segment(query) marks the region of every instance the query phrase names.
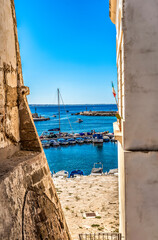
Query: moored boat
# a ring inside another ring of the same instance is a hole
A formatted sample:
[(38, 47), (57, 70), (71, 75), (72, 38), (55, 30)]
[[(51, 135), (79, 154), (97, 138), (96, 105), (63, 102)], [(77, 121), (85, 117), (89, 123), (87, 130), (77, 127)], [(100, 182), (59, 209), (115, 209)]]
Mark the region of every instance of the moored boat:
[(103, 142), (109, 142), (110, 140), (111, 139), (107, 136), (103, 136)]
[(81, 170), (74, 170), (70, 173), (70, 177), (71, 177), (74, 178), (72, 177), (82, 176), (83, 175), (83, 171)]
[(96, 144), (102, 144), (103, 142), (103, 138), (102, 134), (97, 133), (93, 135), (93, 143)]
[(72, 138), (66, 140), (68, 141), (70, 145), (72, 144), (76, 144), (76, 140)]
[(59, 139), (58, 140), (59, 144), (62, 145), (68, 145), (70, 143), (65, 139), (61, 139), (63, 138)]
[(80, 137), (78, 137), (77, 139), (76, 137), (76, 141), (79, 145), (80, 144), (84, 143), (84, 139)]
[(117, 141), (114, 136), (113, 138), (112, 136), (111, 141), (112, 142), (117, 142)]
[(102, 175), (103, 173), (103, 164), (100, 162), (96, 163), (94, 163), (94, 167), (92, 168), (91, 175), (97, 176), (98, 175)]
[(50, 147), (50, 142), (46, 140), (43, 140), (41, 141), (43, 148), (47, 148)]
[(56, 147), (54, 146), (59, 146), (59, 142), (58, 142), (55, 140), (50, 140), (50, 146)]

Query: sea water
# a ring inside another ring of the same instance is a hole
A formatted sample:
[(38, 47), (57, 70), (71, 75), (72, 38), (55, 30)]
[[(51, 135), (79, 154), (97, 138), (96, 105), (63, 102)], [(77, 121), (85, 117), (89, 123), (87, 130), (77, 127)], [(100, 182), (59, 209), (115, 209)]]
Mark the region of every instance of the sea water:
[[(74, 145), (55, 147), (51, 147), (47, 149), (44, 149), (48, 162), (51, 172), (55, 171), (66, 170), (69, 172), (76, 169), (82, 169), (85, 175), (91, 174), (90, 173), (94, 163), (98, 162), (102, 162), (104, 167), (103, 171), (105, 172), (118, 167), (117, 154), (117, 143), (106, 142), (101, 145), (93, 145), (92, 143), (79, 145), (78, 144)], [(86, 116), (70, 115), (74, 113), (87, 110), (98, 111), (116, 111), (118, 106), (111, 104), (103, 105), (65, 105), (65, 107), (61, 104), (60, 109), (61, 131), (70, 133), (73, 131), (74, 133), (87, 132), (94, 130), (98, 132), (106, 131), (113, 132), (113, 124), (116, 120), (116, 117), (96, 116)], [(59, 127), (58, 109), (58, 105), (30, 105), (31, 112), (34, 113), (35, 111), (40, 115), (46, 117), (50, 117), (50, 120), (41, 122), (35, 122), (38, 134), (41, 135), (43, 131), (47, 131), (48, 129), (55, 128)], [(80, 118), (84, 121), (81, 123), (77, 122), (78, 118)], [(57, 117), (53, 117), (54, 114)]]

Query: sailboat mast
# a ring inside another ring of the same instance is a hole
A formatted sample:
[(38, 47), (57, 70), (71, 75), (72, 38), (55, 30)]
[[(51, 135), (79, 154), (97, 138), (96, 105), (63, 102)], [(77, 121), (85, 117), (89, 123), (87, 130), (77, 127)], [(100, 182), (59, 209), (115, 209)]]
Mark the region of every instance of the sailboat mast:
[(59, 134), (60, 132), (60, 97), (59, 88), (57, 89), (58, 99), (58, 106), (59, 120)]

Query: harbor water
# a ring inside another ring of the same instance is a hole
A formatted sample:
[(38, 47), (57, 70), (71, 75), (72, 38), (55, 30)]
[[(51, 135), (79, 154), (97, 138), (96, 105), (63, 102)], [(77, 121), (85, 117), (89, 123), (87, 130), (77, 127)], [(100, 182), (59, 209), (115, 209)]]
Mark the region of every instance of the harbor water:
[[(82, 169), (85, 175), (91, 174), (90, 173), (94, 163), (98, 162), (102, 162), (104, 167), (103, 171), (105, 172), (118, 167), (117, 156), (117, 143), (106, 142), (101, 145), (93, 145), (92, 143), (79, 145), (78, 144), (74, 145), (56, 147), (52, 147), (44, 149), (48, 162), (51, 172), (55, 171), (66, 170), (69, 172), (76, 169)], [(75, 113), (87, 110), (96, 111), (116, 111), (118, 106), (111, 104), (105, 105), (65, 105), (65, 107), (61, 104), (60, 109), (61, 131), (70, 133), (73, 131), (74, 133), (87, 132), (94, 130), (97, 132), (101, 132), (106, 131), (113, 132), (113, 124), (116, 120), (116, 117), (96, 116), (82, 116), (70, 115)], [(35, 122), (38, 134), (41, 135), (43, 131), (47, 131), (48, 129), (55, 128), (59, 128), (58, 111), (58, 105), (30, 105), (31, 112), (33, 113), (37, 112), (39, 116), (50, 117), (50, 120), (46, 121), (39, 122)], [(78, 118), (80, 118), (84, 121), (81, 123), (77, 122)], [(54, 114), (57, 117), (53, 117)], [(71, 124), (71, 128), (69, 122), (69, 120)]]

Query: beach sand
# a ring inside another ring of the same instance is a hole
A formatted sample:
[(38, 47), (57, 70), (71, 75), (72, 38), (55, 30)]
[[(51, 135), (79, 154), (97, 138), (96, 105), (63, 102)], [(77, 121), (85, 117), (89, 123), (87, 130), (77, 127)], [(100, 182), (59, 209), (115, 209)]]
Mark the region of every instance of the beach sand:
[[(85, 176), (74, 178), (63, 179), (59, 178), (55, 178), (53, 179), (65, 216), (71, 235), (73, 240), (77, 240), (79, 239), (78, 235), (81, 233), (87, 233), (110, 232), (118, 232), (119, 222), (118, 197), (118, 176), (109, 175), (107, 176)], [(97, 212), (99, 216), (92, 218), (85, 218), (84, 215), (85, 212), (90, 213)]]

